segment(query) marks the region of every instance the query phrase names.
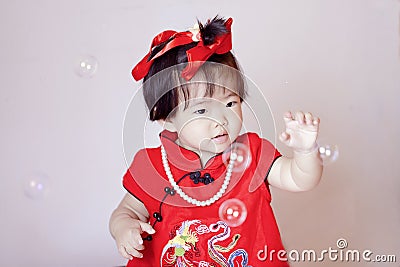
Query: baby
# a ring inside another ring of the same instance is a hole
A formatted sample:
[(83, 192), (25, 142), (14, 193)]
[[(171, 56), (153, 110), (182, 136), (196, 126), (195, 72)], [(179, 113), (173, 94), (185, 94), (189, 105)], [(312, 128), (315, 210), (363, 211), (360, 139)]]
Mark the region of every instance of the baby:
[[(127, 193), (112, 214), (110, 221), (110, 231), (122, 256), (129, 260), (127, 266), (288, 266), (278, 227), (271, 206), (270, 186), (294, 192), (310, 190), (318, 184), (323, 173), (316, 142), (320, 120), (310, 113), (288, 112), (284, 115), (286, 129), (278, 138), (293, 150), (293, 157), (283, 157), (270, 142), (251, 132), (241, 133), (243, 120), (242, 104), (247, 95), (244, 78), (232, 53), (231, 28), (232, 20), (216, 17), (205, 24), (183, 32), (165, 31), (157, 35), (153, 40), (150, 51), (132, 71), (133, 77), (137, 80), (143, 79), (143, 94), (148, 107), (150, 120), (159, 122), (164, 129), (160, 134), (161, 147), (147, 148), (138, 151), (122, 181)], [(219, 207), (228, 199), (239, 199), (250, 212), (243, 224), (233, 226), (219, 217)], [(257, 258), (257, 252), (267, 246), (272, 253), (264, 262)], [(238, 168), (244, 156), (249, 158), (244, 168)], [(243, 147), (247, 152), (241, 155)]]

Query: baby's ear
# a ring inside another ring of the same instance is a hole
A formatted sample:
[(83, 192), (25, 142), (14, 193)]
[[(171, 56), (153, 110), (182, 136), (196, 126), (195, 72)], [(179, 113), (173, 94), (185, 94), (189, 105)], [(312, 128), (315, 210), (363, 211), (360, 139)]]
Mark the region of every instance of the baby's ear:
[(176, 129), (174, 124), (168, 119), (165, 120), (161, 119), (156, 121), (158, 122), (156, 123), (160, 123), (159, 124), (162, 128), (167, 130), (171, 132), (177, 132), (177, 129)]

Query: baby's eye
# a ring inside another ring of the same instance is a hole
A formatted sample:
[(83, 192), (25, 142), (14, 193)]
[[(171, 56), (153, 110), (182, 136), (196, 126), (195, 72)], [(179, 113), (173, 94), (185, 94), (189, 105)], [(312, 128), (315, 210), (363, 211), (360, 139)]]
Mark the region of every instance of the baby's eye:
[(200, 114), (204, 114), (206, 111), (206, 109), (200, 109), (198, 110), (197, 110), (193, 113)]
[(236, 105), (237, 103), (237, 101), (232, 101), (228, 103), (227, 102), (226, 107), (232, 107)]

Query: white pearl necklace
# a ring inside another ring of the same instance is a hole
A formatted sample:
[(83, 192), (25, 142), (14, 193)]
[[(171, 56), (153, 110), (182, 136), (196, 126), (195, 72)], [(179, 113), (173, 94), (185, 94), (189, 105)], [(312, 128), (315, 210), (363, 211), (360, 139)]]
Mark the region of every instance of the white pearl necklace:
[(230, 182), (230, 180), (234, 163), (237, 157), (237, 153), (231, 153), (230, 160), (227, 169), (224, 181), (219, 191), (212, 197), (207, 200), (203, 201), (198, 200), (191, 197), (184, 193), (175, 181), (170, 169), (170, 167), (167, 159), (167, 155), (164, 147), (161, 144), (161, 155), (164, 168), (166, 174), (168, 178), (170, 183), (175, 191), (186, 201), (191, 204), (198, 206), (208, 206), (212, 204), (222, 197), (226, 190)]

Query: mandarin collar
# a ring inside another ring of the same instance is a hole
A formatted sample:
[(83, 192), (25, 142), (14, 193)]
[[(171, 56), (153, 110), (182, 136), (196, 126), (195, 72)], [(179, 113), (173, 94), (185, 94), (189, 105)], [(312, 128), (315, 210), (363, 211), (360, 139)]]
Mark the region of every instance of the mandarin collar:
[(176, 143), (178, 136), (176, 132), (171, 132), (167, 130), (163, 130), (160, 134), (160, 140), (165, 149), (167, 153), (168, 161), (176, 167), (182, 170), (190, 172), (196, 170), (214, 170), (220, 168), (224, 163), (222, 157), (223, 152), (214, 156), (209, 159), (204, 167), (202, 167), (200, 156), (195, 152), (187, 149), (181, 146)]

